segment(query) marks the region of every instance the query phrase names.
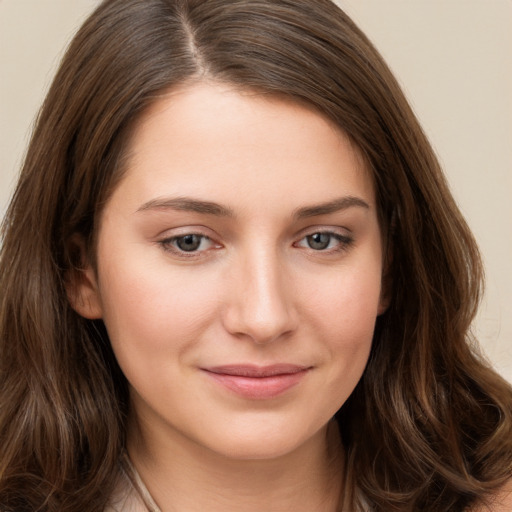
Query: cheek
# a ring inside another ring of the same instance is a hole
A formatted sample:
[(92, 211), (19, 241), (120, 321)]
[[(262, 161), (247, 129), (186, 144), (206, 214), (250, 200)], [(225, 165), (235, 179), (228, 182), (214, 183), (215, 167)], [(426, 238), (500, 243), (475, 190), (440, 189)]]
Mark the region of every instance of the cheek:
[(333, 278), (328, 286), (317, 287), (310, 296), (309, 305), (304, 311), (304, 315), (309, 315), (310, 336), (320, 333), (323, 340), (321, 347), (325, 352), (325, 357), (332, 363), (329, 368), (329, 376), (325, 379), (326, 396), (339, 406), (347, 399), (362, 375), (370, 353), (379, 305), (381, 287), (379, 266), (369, 266), (355, 272), (340, 272)]
[(332, 272), (324, 278), (316, 276), (307, 283), (304, 288), (304, 293), (307, 297), (304, 303), (304, 314), (309, 313), (315, 317), (317, 322), (321, 323), (322, 327), (340, 340), (349, 343), (368, 338), (372, 335), (376, 318), (378, 316), (381, 292), (381, 271), (379, 262), (374, 263), (370, 261), (366, 266), (363, 262), (355, 268), (349, 267)]
[[(364, 369), (370, 352), (380, 300), (380, 275), (375, 275), (360, 273), (355, 275), (344, 283), (344, 287), (340, 294), (337, 302), (333, 299), (332, 304), (336, 304), (337, 316), (333, 310), (331, 314), (336, 319), (336, 325), (333, 329), (333, 338), (332, 348), (341, 360), (349, 362), (347, 366), (347, 371), (353, 371), (357, 373), (357, 380)], [(353, 368), (348, 368), (350, 364)]]
[(186, 349), (196, 343), (206, 323), (215, 313), (216, 304), (215, 295), (206, 281), (199, 279), (192, 283), (184, 277), (186, 273), (170, 269), (165, 266), (148, 263), (140, 266), (140, 261), (135, 258), (131, 261), (118, 261), (114, 264), (104, 268), (102, 273), (101, 290), (103, 317), (113, 348), (122, 367), (124, 361), (158, 361), (167, 355), (173, 354), (169, 361), (174, 360)]

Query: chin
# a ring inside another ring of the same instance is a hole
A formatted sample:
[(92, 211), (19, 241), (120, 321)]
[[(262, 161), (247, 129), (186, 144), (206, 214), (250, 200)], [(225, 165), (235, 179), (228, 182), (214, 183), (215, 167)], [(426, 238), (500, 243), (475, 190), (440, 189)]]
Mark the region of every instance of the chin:
[(292, 453), (299, 447), (296, 445), (286, 444), (268, 445), (263, 439), (258, 442), (236, 442), (221, 451), (217, 450), (218, 453), (228, 459), (239, 461), (259, 460), (264, 461), (279, 459)]
[(323, 428), (321, 427), (318, 432), (310, 432), (306, 431), (296, 432), (289, 424), (280, 426), (256, 428), (233, 431), (232, 429), (228, 438), (225, 437), (226, 431), (223, 432), (223, 436), (210, 440), (210, 449), (227, 458), (240, 461), (247, 460), (267, 460), (278, 459), (289, 455), (315, 441), (323, 438)]

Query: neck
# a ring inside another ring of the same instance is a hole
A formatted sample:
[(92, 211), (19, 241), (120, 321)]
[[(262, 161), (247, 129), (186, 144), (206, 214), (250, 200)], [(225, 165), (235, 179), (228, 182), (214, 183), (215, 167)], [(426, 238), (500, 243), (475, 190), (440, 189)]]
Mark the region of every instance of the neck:
[(144, 426), (139, 422), (129, 428), (128, 449), (131, 460), (156, 503), (163, 512), (197, 512), (206, 510), (213, 512), (235, 509), (240, 512), (252, 512), (264, 510), (277, 512), (321, 510), (327, 512), (336, 512), (342, 490), (343, 470), (341, 445), (336, 425), (331, 423), (293, 452), (273, 459), (257, 460), (242, 460), (229, 458), (209, 450), (178, 434), (164, 437), (146, 436)]

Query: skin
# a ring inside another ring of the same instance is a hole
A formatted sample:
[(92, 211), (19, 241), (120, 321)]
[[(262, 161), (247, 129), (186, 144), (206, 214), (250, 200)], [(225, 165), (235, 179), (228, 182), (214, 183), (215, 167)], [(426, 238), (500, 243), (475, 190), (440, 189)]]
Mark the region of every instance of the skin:
[[(271, 98), (214, 83), (200, 83), (176, 89), (158, 100), (138, 123), (129, 146), (126, 174), (104, 207), (98, 233), (97, 267), (87, 266), (74, 294), (74, 309), (87, 318), (103, 318), (117, 359), (129, 382), (132, 408), (128, 438), (129, 455), (161, 510), (233, 510), (305, 511), (338, 509), (342, 466), (329, 420), (354, 390), (368, 359), (376, 317), (386, 309), (386, 292), (382, 289), (383, 253), (372, 179), (352, 142), (325, 117), (305, 106), (280, 98)], [(277, 364), (294, 364), (303, 368), (298, 383), (274, 396), (244, 396), (216, 381), (209, 370), (220, 365), (242, 365), (259, 368)]]
[(512, 479), (510, 479), (495, 493), (486, 499), (486, 503), (482, 504), (478, 504), (470, 508), (468, 512), (510, 512), (512, 509)]

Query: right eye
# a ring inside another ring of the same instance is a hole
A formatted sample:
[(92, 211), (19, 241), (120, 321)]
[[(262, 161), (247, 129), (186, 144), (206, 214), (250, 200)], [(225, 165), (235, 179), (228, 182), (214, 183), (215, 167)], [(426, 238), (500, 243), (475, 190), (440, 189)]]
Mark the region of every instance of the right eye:
[(180, 254), (191, 253), (199, 253), (212, 248), (214, 245), (213, 241), (208, 237), (200, 234), (189, 233), (186, 234), (165, 239), (159, 242), (163, 246), (165, 250)]

